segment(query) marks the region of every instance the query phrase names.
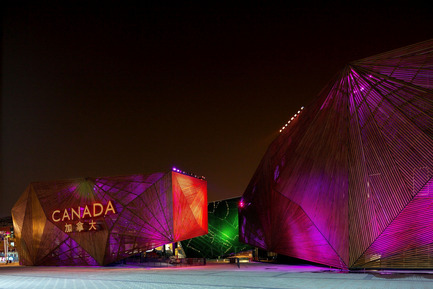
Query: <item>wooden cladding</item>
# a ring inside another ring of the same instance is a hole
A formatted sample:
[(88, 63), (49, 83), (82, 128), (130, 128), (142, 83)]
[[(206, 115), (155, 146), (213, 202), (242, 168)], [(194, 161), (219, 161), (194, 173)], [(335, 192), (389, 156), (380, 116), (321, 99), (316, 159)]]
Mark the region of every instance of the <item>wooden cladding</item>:
[(413, 45), (350, 63), (318, 96), (271, 144), (243, 196), (245, 203), (250, 205), (240, 209), (241, 238), (247, 243), (282, 254), (341, 268), (424, 268), (433, 266), (426, 256), (432, 255), (433, 233), (432, 173), (433, 169), (433, 39)]

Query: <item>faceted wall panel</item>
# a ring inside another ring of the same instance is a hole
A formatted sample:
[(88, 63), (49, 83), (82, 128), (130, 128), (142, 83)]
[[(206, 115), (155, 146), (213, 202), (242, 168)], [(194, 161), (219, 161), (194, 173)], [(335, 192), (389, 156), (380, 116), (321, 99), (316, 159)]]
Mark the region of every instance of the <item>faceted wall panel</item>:
[(219, 201), (208, 203), (208, 220), (209, 234), (183, 241), (182, 240), (182, 245), (187, 257), (208, 258), (214, 259), (219, 257), (223, 258), (231, 254), (246, 251), (252, 249), (252, 247), (243, 243), (239, 242), (239, 232), (238, 209), (240, 198), (235, 198)]
[[(315, 101), (301, 111), (283, 127), (280, 134), (269, 147), (243, 196), (246, 206), (240, 210), (241, 228), (241, 239), (267, 250), (327, 265), (344, 268), (387, 267), (391, 268), (412, 267), (426, 267), (406, 260), (424, 260), (425, 254), (429, 254), (433, 238), (429, 231), (433, 210), (427, 209), (431, 202), (429, 191), (433, 168), (433, 40), (424, 42), (350, 63), (324, 88)], [(302, 230), (311, 231), (312, 225), (321, 237), (305, 234)], [(280, 245), (276, 247), (274, 239), (279, 239)], [(277, 227), (288, 231), (279, 233)], [(323, 247), (323, 239), (329, 245)], [(305, 249), (305, 243), (311, 244)], [(420, 218), (415, 221), (409, 218)]]
[(12, 213), (21, 265), (106, 265), (146, 250), (165, 244), (179, 241), (207, 233), (207, 196), (206, 181), (178, 173), (171, 172), (146, 175), (139, 175), (99, 178), (91, 178), (62, 181), (31, 183), (12, 209)]
[(189, 177), (185, 175), (176, 172), (172, 172), (173, 187), (172, 185), (173, 195), (174, 236), (176, 240), (183, 240), (203, 235), (208, 233), (208, 215), (202, 213), (207, 211), (207, 204), (206, 183), (199, 179)]

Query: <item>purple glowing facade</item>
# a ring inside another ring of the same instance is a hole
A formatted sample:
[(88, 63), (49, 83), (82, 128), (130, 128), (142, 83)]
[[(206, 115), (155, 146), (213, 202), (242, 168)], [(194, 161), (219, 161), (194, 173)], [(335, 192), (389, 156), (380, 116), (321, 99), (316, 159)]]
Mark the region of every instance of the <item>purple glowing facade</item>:
[(433, 40), (424, 42), (357, 61), (350, 64), (322, 91), (314, 102), (303, 110), (287, 124), (268, 149), (243, 196), (244, 205), (240, 210), (240, 239), (244, 242), (266, 250), (310, 261), (341, 268), (433, 268)]
[(106, 265), (152, 248), (207, 234), (207, 188), (206, 181), (172, 171), (168, 173), (156, 173), (149, 175), (136, 175), (116, 177), (91, 178), (61, 181), (32, 183), (13, 207), (12, 214), (20, 261), (24, 265)]

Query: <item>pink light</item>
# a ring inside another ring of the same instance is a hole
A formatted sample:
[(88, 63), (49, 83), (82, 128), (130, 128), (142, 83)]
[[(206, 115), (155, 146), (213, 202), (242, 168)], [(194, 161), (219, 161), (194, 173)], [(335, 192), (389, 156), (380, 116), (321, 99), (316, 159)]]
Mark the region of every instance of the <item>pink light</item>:
[(242, 208), (244, 207), (244, 203), (242, 199), (239, 203), (239, 207)]

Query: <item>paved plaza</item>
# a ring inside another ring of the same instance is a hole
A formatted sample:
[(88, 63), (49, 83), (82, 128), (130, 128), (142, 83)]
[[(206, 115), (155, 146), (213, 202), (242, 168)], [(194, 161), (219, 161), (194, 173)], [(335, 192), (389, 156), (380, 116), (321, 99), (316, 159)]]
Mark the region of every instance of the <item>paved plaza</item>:
[(33, 289), (68, 288), (84, 289), (89, 288), (95, 289), (106, 288), (233, 288), (327, 288), (361, 288), (365, 289), (376, 288), (433, 288), (433, 272), (409, 271), (348, 273), (309, 265), (281, 265), (257, 263), (241, 264), (239, 269), (235, 264), (209, 264), (205, 266), (168, 268), (153, 268), (125, 266), (109, 267), (28, 267), (8, 265), (0, 265), (0, 289), (9, 288), (29, 288)]

